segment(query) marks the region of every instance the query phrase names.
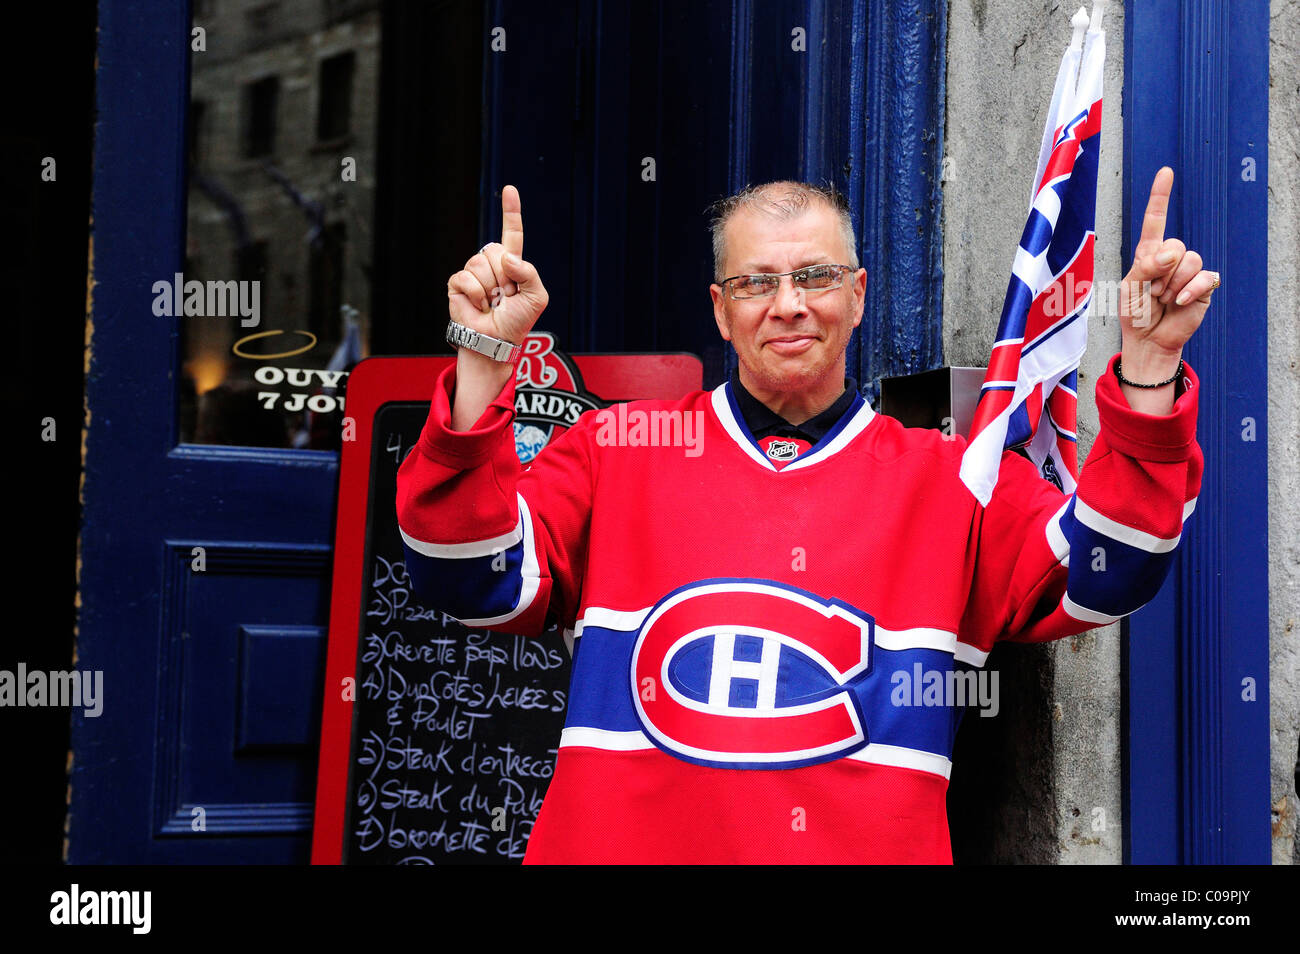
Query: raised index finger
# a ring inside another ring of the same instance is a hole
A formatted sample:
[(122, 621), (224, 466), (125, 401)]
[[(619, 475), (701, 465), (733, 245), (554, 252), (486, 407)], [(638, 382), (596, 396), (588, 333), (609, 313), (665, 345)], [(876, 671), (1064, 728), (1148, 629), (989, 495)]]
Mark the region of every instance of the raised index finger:
[(1165, 165), (1157, 173), (1152, 186), (1143, 221), (1139, 245), (1151, 242), (1158, 245), (1163, 241), (1167, 217), (1168, 206), (1174, 178), (1173, 170)]
[(521, 203), (518, 191), (513, 185), (506, 185), (502, 191), (502, 237), (501, 242), (505, 251), (518, 259), (522, 259), (523, 237)]

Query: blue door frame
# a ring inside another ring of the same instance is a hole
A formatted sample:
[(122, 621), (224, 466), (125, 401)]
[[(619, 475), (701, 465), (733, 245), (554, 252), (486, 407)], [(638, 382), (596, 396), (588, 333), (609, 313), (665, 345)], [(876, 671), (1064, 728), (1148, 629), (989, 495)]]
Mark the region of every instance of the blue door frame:
[[(176, 444), (179, 325), (150, 311), (152, 283), (182, 270), (186, 223), (185, 131), (189, 94), (189, 9), (184, 3), (117, 0), (100, 5), (93, 195), (91, 327), (87, 337), (87, 408), (77, 661), (80, 669), (103, 671), (104, 709), (97, 719), (73, 712), (67, 859), (74, 863), (284, 863), (306, 859), (310, 827), (337, 455), (329, 452)], [(196, 572), (194, 547), (203, 547), (204, 566)]]
[(1268, 863), (1270, 856), (1267, 366), (1269, 4), (1264, 1), (1128, 0), (1125, 50), (1143, 52), (1125, 57), (1124, 255), (1130, 261), (1151, 181), (1161, 164), (1173, 167), (1176, 175), (1166, 235), (1181, 238), (1224, 278), (1205, 323), (1184, 352), (1201, 379), (1198, 439), (1206, 457), (1201, 496), (1185, 531), (1174, 570), (1159, 597), (1125, 624), (1125, 860), (1134, 863)]

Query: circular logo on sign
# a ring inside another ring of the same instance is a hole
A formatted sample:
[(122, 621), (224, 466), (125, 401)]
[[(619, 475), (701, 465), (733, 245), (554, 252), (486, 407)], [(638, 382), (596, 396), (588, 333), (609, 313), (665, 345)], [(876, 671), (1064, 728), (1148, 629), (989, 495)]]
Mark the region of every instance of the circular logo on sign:
[(552, 440), (574, 424), (583, 412), (605, 406), (603, 401), (586, 391), (577, 367), (568, 356), (559, 350), (553, 334), (538, 331), (530, 333), (523, 342), (516, 374), (514, 433), (517, 453), (521, 462), (527, 464)]

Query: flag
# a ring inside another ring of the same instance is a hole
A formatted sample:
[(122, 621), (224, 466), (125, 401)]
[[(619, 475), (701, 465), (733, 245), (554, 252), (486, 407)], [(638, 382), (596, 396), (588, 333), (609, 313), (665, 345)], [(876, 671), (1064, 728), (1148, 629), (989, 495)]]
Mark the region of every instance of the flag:
[(326, 370), (333, 371), (343, 371), (362, 360), (361, 336), (357, 309), (345, 304), (340, 309), (345, 327), (345, 333), (327, 365)]
[(959, 475), (983, 506), (988, 504), (996, 484), (1001, 455), (1007, 448), (1022, 448), (1044, 476), (1066, 493), (1074, 493), (1077, 477), (1077, 371), (1087, 341), (1087, 318), (1093, 303), (1095, 216), (1106, 34), (1100, 29), (1102, 2), (1098, 1), (1091, 22), (1082, 7), (1072, 21), (1074, 36), (1061, 61), (1043, 135), (1028, 215), (1014, 261), (995, 340)]

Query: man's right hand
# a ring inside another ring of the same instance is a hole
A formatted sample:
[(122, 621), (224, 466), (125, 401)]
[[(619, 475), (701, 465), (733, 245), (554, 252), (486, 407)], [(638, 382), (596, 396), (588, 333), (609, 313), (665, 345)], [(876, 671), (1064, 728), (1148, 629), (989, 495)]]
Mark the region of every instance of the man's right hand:
[[(522, 343), (547, 305), (549, 297), (535, 268), (522, 258), (523, 234), (520, 197), (515, 186), (507, 185), (502, 190), (502, 242), (488, 244), (466, 262), (465, 268), (451, 276), (448, 282), (449, 315), (452, 319), (478, 332), (516, 344)], [(457, 356), (456, 385), (451, 422), (452, 430), (469, 430), (514, 374), (516, 365), (497, 361), (462, 347)]]
[(547, 306), (549, 298), (534, 266), (522, 259), (523, 229), (520, 197), (515, 186), (507, 185), (502, 190), (502, 238), (500, 243), (489, 243), (467, 261), (463, 270), (452, 275), (448, 282), (449, 313), (452, 319), (476, 331), (520, 345)]

